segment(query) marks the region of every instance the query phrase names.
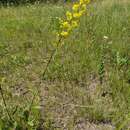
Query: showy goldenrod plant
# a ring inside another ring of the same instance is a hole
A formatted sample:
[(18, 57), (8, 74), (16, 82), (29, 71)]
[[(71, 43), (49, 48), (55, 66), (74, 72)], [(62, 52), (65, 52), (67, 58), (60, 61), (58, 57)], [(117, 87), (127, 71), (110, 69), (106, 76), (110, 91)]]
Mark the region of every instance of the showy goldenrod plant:
[(54, 51), (52, 53), (50, 57), (43, 73), (43, 79), (45, 75), (45, 74), (50, 63), (52, 59), (55, 54), (55, 53), (59, 46), (62, 42), (62, 40), (68, 37), (73, 30), (77, 27), (78, 27), (81, 16), (82, 16), (86, 13), (87, 9), (87, 6), (90, 2), (90, 0), (79, 0), (79, 1), (74, 3), (72, 7), (71, 11), (67, 11), (64, 19), (59, 18), (59, 22), (60, 26), (59, 32), (57, 33), (58, 39), (56, 43), (56, 47)]
[[(71, 11), (67, 11), (64, 19), (59, 18), (59, 22), (60, 26), (59, 32), (57, 34), (58, 39), (56, 43), (56, 47), (52, 53), (48, 61), (43, 73), (43, 78), (44, 78), (47, 71), (48, 67), (50, 64), (59, 46), (62, 45), (63, 40), (68, 37), (75, 28), (78, 27), (81, 16), (83, 16), (85, 13), (87, 9), (87, 5), (89, 4), (90, 0), (79, 0), (79, 1), (74, 3), (72, 7)], [(43, 126), (38, 126), (41, 127)], [(42, 116), (41, 118), (43, 118)]]

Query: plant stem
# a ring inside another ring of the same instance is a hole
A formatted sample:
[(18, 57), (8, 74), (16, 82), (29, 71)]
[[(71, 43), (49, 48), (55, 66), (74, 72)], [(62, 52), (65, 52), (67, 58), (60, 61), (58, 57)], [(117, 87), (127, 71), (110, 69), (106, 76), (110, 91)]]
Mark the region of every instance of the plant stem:
[[(42, 75), (42, 79), (44, 79), (46, 73), (48, 68), (52, 61), (53, 57), (54, 57), (57, 50), (61, 42), (62, 38), (58, 38), (60, 39), (57, 41), (56, 47), (52, 52), (48, 61), (45, 67), (44, 71)], [(43, 108), (44, 110), (43, 106), (44, 106), (42, 102), (42, 111), (40, 113), (39, 125), (37, 130), (41, 130), (45, 127), (43, 126), (42, 126), (44, 121), (42, 113), (43, 113)], [(41, 85), (41, 82), (40, 83)], [(39, 91), (39, 93), (40, 93), (40, 92)], [(34, 99), (33, 98), (33, 100), (34, 100)], [(42, 129), (42, 127), (43, 127), (43, 128)]]
[(42, 75), (42, 77), (43, 79), (45, 75), (50, 64), (56, 52), (57, 48), (58, 48), (61, 41), (61, 38), (60, 38), (57, 43), (56, 47), (52, 52), (50, 57), (45, 67), (44, 71)]
[(2, 98), (5, 108), (5, 109), (10, 120), (12, 121), (12, 118), (7, 107), (7, 105), (6, 101), (4, 97), (3, 89), (2, 88), (2, 84), (0, 82), (0, 91)]

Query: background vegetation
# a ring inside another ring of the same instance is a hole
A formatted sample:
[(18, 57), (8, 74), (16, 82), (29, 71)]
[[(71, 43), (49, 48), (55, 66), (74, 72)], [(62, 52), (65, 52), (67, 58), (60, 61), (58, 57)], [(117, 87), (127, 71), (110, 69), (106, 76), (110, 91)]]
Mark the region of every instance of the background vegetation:
[[(73, 33), (69, 38), (65, 40), (62, 47), (57, 51), (56, 55), (48, 69), (46, 76), (43, 79), (43, 72), (46, 64), (51, 53), (55, 47), (53, 43), (56, 41), (55, 35), (59, 28), (58, 17), (64, 17), (65, 11), (70, 9), (71, 4), (63, 5), (54, 4), (56, 5), (40, 4), (29, 5), (14, 7), (0, 7), (0, 14), (0, 66), (1, 86), (3, 95), (6, 101), (6, 106), (4, 103), (2, 97), (0, 103), (0, 130), (11, 129), (30, 129), (28, 130), (36, 129), (39, 123), (39, 117), (42, 116), (43, 118), (42, 124), (46, 130), (61, 130), (66, 128), (72, 130), (75, 128), (79, 129), (79, 125), (83, 125), (87, 128), (87, 122), (110, 124), (118, 130), (122, 128), (127, 130), (129, 126), (130, 112), (130, 46), (129, 42), (130, 38), (130, 4), (128, 0), (120, 1), (122, 0), (104, 0), (102, 1), (93, 2), (88, 8), (88, 12), (81, 20), (80, 26)], [(34, 94), (36, 97), (34, 101), (30, 102), (34, 98)], [(38, 113), (40, 109), (41, 114)]]
[[(0, 3), (4, 5), (9, 5), (7, 4), (11, 5), (15, 5), (28, 4), (41, 3), (55, 3), (60, 2), (64, 3), (66, 1), (62, 0), (61, 1), (57, 0), (0, 0)], [(67, 2), (71, 2), (71, 0), (67, 0)]]

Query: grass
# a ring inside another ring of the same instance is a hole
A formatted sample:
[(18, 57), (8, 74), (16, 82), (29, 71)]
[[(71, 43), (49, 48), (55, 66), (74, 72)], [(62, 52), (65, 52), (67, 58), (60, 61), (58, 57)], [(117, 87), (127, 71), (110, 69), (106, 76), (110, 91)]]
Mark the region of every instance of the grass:
[[(80, 25), (72, 34), (69, 38), (64, 41), (64, 45), (59, 49), (52, 63), (49, 67), (46, 76), (42, 77), (44, 69), (50, 54), (54, 48), (55, 36), (59, 26), (58, 21), (58, 17), (63, 17), (65, 12), (69, 7), (70, 5), (64, 5), (64, 9), (62, 5), (35, 5), (1, 8), (0, 9), (0, 66), (0, 71), (1, 77), (5, 77), (6, 81), (3, 85), (3, 90), (7, 93), (11, 94), (11, 99), (7, 96), (8, 105), (9, 109), (12, 104), (23, 106), (30, 102), (30, 93), (21, 98), (22, 94), (26, 93), (27, 90), (35, 91), (40, 90), (40, 95), (44, 102), (44, 108), (42, 112), (45, 122), (46, 129), (57, 129), (61, 130), (64, 126), (70, 130), (74, 129), (76, 123), (80, 120), (87, 120), (98, 123), (103, 122), (107, 123), (114, 122), (113, 124), (117, 126), (121, 122), (122, 122), (130, 111), (129, 100), (130, 93), (129, 89), (130, 83), (130, 61), (129, 63), (130, 55), (129, 51), (130, 47), (129, 41), (130, 39), (130, 23), (129, 19), (130, 15), (130, 5), (129, 1), (113, 0), (104, 0), (100, 2), (94, 2), (89, 6), (88, 13), (81, 20)], [(116, 120), (121, 117), (125, 117), (124, 118), (119, 121)], [(19, 100), (23, 102), (23, 105), (19, 102)], [(0, 111), (2, 115), (2, 108)]]

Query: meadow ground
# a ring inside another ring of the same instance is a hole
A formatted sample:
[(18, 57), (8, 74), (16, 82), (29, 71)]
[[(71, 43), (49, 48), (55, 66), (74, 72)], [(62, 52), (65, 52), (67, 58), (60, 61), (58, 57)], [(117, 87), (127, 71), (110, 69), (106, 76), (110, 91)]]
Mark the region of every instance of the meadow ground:
[[(18, 106), (25, 107), (25, 104), (30, 104), (31, 95), (30, 92), (38, 92), (40, 95), (40, 100), (42, 116), (44, 121), (44, 126), (46, 130), (84, 130), (95, 129), (92, 126), (96, 127), (95, 130), (106, 130), (107, 128), (111, 130), (113, 126), (119, 127), (119, 124), (126, 119), (130, 112), (130, 87), (130, 41), (130, 2), (127, 0), (103, 0), (101, 1), (93, 2), (89, 5), (87, 14), (81, 18), (80, 26), (64, 41), (63, 46), (59, 48), (44, 78), (42, 77), (45, 66), (51, 53), (55, 47), (54, 44), (56, 40), (55, 35), (59, 28), (58, 17), (64, 17), (65, 11), (70, 9), (70, 5), (55, 5), (47, 4), (12, 7), (0, 7), (0, 14), (0, 76), (5, 77), (5, 81), (2, 86), (8, 105), (9, 109), (13, 110)], [(3, 108), (3, 104), (2, 100), (0, 104), (1, 105), (0, 112), (2, 118), (6, 117)], [(13, 116), (17, 115), (19, 111), (14, 111)], [(89, 129), (89, 124), (91, 124)]]

